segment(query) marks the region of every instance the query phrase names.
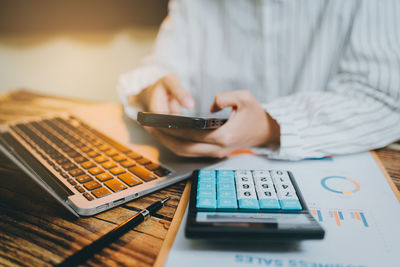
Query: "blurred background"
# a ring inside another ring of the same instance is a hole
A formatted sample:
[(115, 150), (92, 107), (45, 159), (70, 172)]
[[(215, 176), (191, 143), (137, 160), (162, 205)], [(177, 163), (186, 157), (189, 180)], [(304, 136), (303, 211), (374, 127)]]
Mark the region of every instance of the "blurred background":
[(167, 13), (168, 0), (37, 0), (33, 1), (23, 0), (0, 0), (0, 93), (23, 88), (36, 92), (59, 96), (89, 100), (118, 102), (118, 98), (116, 90), (117, 79), (120, 74), (133, 68), (139, 64), (141, 59), (150, 52), (160, 24)]

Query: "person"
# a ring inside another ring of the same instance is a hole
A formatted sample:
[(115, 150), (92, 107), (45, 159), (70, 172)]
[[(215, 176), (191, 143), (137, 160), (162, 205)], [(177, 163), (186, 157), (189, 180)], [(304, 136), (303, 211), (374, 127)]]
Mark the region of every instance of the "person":
[(120, 77), (118, 89), (127, 114), (135, 119), (137, 110), (166, 113), (186, 113), (189, 109), (194, 114), (230, 108), (231, 112), (227, 123), (215, 130), (207, 131), (187, 129), (177, 129), (145, 128), (173, 152), (181, 156), (194, 157), (224, 157), (236, 150), (252, 148), (256, 153), (267, 154), (270, 158), (296, 160), (359, 152), (382, 147), (400, 138), (400, 15), (400, 1), (376, 1), (372, 0), (358, 1), (337, 0), (333, 1), (287, 1), (283, 0), (251, 1), (206, 0), (202, 1), (178, 0), (169, 2), (169, 14), (162, 24), (158, 34), (153, 53), (143, 61), (139, 67)]

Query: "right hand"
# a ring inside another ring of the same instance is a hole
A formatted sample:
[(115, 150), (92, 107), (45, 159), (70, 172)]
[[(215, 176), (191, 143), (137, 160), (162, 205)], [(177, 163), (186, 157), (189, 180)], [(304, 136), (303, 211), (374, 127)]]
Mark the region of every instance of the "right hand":
[(150, 86), (145, 89), (137, 95), (130, 96), (130, 104), (132, 105), (139, 106), (145, 111), (157, 113), (172, 114), (181, 114), (181, 107), (185, 108), (190, 109), (194, 107), (194, 101), (192, 97), (186, 89), (181, 85), (177, 76), (173, 74), (169, 74), (159, 79), (157, 82), (156, 82)]

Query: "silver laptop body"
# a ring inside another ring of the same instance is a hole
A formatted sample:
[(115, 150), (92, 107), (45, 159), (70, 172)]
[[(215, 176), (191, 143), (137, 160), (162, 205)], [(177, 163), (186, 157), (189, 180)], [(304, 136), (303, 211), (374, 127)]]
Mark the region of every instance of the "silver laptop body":
[[(23, 120), (1, 125), (0, 144), (0, 150), (67, 209), (76, 216), (88, 216), (93, 215), (137, 198), (187, 178), (196, 169), (219, 163), (215, 160), (207, 159), (188, 159), (175, 156), (153, 138), (136, 122), (125, 115), (121, 106), (116, 104), (105, 104), (84, 107), (67, 113), (60, 113), (28, 118)], [(98, 135), (91, 136), (90, 132), (72, 130), (57, 121), (68, 121), (77, 129), (81, 129), (82, 123), (97, 131)], [(62, 168), (67, 164), (58, 164), (57, 155), (66, 160), (76, 168), (71, 170)], [(60, 142), (74, 151), (64, 151), (55, 144)], [(130, 169), (120, 165), (128, 161), (136, 164)], [(38, 135), (41, 146), (37, 146), (35, 141), (31, 139), (33, 135)], [(138, 154), (142, 157), (135, 160), (126, 155)], [(62, 131), (68, 132), (70, 139), (63, 139)], [(55, 122), (59, 133), (51, 127), (50, 122)], [(144, 180), (139, 176), (143, 173), (149, 178)], [(114, 146), (112, 140), (116, 141), (123, 146)], [(78, 146), (74, 146), (75, 140), (81, 140)], [(94, 150), (91, 155), (100, 154), (92, 158), (87, 155)], [(81, 152), (80, 147), (90, 152)], [(95, 138), (104, 143), (99, 145)], [(46, 149), (50, 144), (53, 148)], [(124, 157), (128, 158), (121, 162)]]

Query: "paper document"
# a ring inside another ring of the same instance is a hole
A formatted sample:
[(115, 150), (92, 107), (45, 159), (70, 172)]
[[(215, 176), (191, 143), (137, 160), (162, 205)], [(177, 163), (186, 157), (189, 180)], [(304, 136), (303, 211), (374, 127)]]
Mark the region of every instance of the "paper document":
[(285, 243), (267, 243), (257, 244), (238, 242), (233, 244), (189, 240), (185, 238), (183, 229), (186, 223), (186, 213), (183, 219), (175, 240), (167, 259), (166, 266), (174, 267), (181, 266), (208, 266), (230, 266), (312, 267), (391, 267), (400, 266), (399, 256), (400, 250), (400, 204), (370, 152), (352, 155), (337, 157), (325, 160), (306, 160), (299, 162), (272, 161), (265, 158), (248, 155), (242, 155), (231, 158), (217, 166), (221, 169), (283, 169), (292, 171), (310, 211), (326, 231), (325, 239)]

